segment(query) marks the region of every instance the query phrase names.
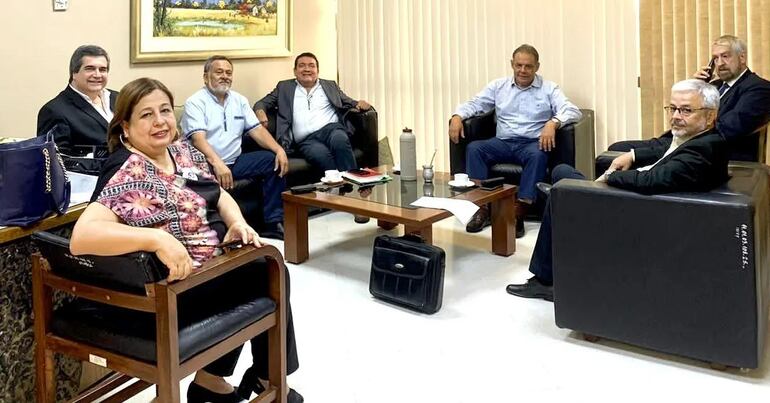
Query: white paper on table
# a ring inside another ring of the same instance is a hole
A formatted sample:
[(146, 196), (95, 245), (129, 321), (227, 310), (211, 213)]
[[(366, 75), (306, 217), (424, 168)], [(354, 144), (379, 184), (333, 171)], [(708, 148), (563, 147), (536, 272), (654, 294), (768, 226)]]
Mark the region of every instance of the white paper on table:
[(67, 171), (67, 174), (70, 181), (71, 187), (70, 206), (90, 201), (93, 192), (96, 186), (98, 177), (74, 172)]
[(424, 196), (411, 203), (412, 206), (441, 209), (449, 211), (464, 225), (466, 225), (477, 211), (478, 211), (479, 207), (470, 201), (447, 198), (433, 197), (428, 197)]

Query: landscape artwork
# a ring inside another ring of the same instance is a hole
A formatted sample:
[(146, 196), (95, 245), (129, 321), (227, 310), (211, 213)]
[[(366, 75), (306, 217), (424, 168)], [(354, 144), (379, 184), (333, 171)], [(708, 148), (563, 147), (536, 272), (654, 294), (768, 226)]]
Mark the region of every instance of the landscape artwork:
[(131, 0), (131, 63), (203, 60), (214, 54), (224, 55), (233, 58), (274, 57), (290, 55), (291, 32), (290, 27), (291, 0)]
[(211, 37), (234, 36), (254, 36), (277, 35), (277, 5), (275, 0), (157, 0), (153, 6), (153, 37)]

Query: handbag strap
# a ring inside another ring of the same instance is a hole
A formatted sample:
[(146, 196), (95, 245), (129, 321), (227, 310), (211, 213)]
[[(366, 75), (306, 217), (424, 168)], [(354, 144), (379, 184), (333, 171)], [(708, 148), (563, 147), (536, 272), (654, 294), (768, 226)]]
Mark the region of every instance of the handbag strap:
[(47, 146), (42, 148), (42, 152), (44, 157), (45, 167), (45, 193), (51, 196), (53, 203), (53, 207), (58, 214), (63, 214), (69, 206), (70, 191), (68, 174), (61, 156), (58, 152), (58, 147), (52, 141), (51, 130), (46, 135), (47, 143), (51, 142), (53, 145), (54, 154), (63, 174), (64, 180), (64, 191), (60, 198), (55, 194), (53, 192), (53, 180), (54, 180), (51, 167), (51, 152)]

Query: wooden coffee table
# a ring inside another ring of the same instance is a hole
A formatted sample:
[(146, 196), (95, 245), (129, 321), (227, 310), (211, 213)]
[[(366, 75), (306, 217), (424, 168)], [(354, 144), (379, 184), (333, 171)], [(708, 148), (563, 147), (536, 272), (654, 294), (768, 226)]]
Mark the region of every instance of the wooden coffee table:
[[(418, 171), (418, 180), (409, 182), (400, 180), (400, 176), (391, 174), (393, 181), (367, 188), (355, 185), (347, 186), (350, 191), (341, 195), (323, 191), (295, 195), (287, 191), (282, 194), (284, 205), (284, 255), (287, 261), (296, 264), (303, 262), (309, 258), (308, 239), (308, 209), (312, 207), (323, 208), (376, 218), (380, 227), (387, 229), (391, 229), (400, 224), (405, 226), (405, 232), (421, 235), (427, 243), (432, 243), (432, 224), (438, 221), (453, 216), (449, 211), (435, 209), (407, 207), (412, 202), (422, 196), (449, 197), (461, 200), (467, 200), (479, 205), (491, 203), (492, 237), (492, 252), (498, 255), (509, 256), (515, 252), (515, 201), (518, 187), (506, 184), (494, 190), (489, 191), (476, 188), (460, 191), (451, 190), (447, 184), (451, 177), (448, 173), (436, 173), (432, 184), (425, 184)], [(382, 172), (390, 172), (389, 166), (377, 168)]]

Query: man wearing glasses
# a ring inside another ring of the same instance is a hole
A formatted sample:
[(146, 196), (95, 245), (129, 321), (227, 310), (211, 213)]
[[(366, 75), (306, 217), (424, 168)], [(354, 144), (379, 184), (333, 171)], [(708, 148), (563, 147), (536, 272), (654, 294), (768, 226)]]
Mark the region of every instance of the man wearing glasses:
[[(713, 86), (719, 90), (720, 98), (720, 107), (716, 125), (717, 129), (728, 141), (731, 160), (756, 161), (758, 153), (758, 142), (751, 134), (770, 120), (770, 83), (747, 68), (747, 46), (741, 39), (731, 35), (723, 35), (712, 43), (713, 75), (708, 66), (703, 66), (701, 70), (694, 74), (693, 78), (710, 81)], [(670, 134), (665, 134), (660, 137), (647, 140), (638, 140), (616, 142), (609, 147), (609, 151), (628, 151), (634, 148), (658, 145), (670, 145), (672, 138)]]
[[(728, 179), (727, 167), (728, 157), (726, 142), (715, 127), (720, 101), (718, 89), (704, 81), (695, 78), (675, 83), (671, 90), (670, 104), (666, 108), (669, 114), (671, 130), (667, 134), (671, 135), (672, 140), (669, 145), (636, 148), (616, 158), (608, 169), (597, 181), (606, 183), (611, 186), (644, 194), (656, 194), (683, 191), (707, 191), (719, 185)], [(548, 202), (528, 270), (534, 275), (525, 284), (509, 284), (506, 292), (519, 297), (553, 300), (550, 202)], [(563, 178), (586, 179), (583, 175), (572, 167), (562, 163), (553, 170), (554, 183)]]
[(371, 107), (364, 99), (357, 101), (344, 94), (335, 81), (318, 79), (319, 65), (316, 55), (306, 52), (295, 57), (294, 70), (295, 79), (280, 81), (273, 91), (254, 104), (253, 108), (260, 122), (267, 128), (268, 120), (266, 111), (277, 111), (277, 120), (274, 133), (279, 144), (288, 152), (296, 145), (299, 152), (311, 164), (322, 170), (333, 170), (346, 171), (356, 168), (356, 162), (349, 138), (353, 131), (345, 125), (345, 115), (352, 108), (367, 110)]

